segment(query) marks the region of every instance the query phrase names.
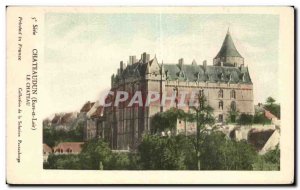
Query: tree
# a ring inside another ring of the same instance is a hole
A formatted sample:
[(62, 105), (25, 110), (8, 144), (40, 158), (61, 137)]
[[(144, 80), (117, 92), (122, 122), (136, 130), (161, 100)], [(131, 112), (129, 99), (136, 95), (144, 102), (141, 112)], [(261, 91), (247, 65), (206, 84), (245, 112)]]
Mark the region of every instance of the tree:
[(194, 154), (193, 153), (194, 150), (193, 145), (188, 139), (187, 137), (181, 135), (168, 137), (164, 137), (155, 135), (146, 135), (141, 143), (138, 148), (139, 160), (142, 169), (149, 170), (179, 170), (188, 169), (187, 164), (191, 164), (187, 158)]
[(270, 97), (268, 97), (266, 101), (265, 109), (266, 109), (276, 116), (278, 118), (280, 118), (280, 105), (275, 103), (277, 101), (274, 98)]
[(71, 155), (73, 154), (67, 155), (59, 155), (51, 154), (51, 156), (50, 154), (46, 163), (44, 163), (44, 169), (75, 169), (79, 170), (82, 169), (81, 166), (78, 155)]
[(164, 131), (169, 130), (171, 131), (176, 128), (177, 123), (177, 119), (184, 118), (185, 116), (184, 110), (173, 108), (170, 109), (164, 112), (160, 112), (155, 114), (152, 118), (151, 123), (151, 133), (154, 134)]
[(236, 141), (226, 138), (225, 134), (218, 132), (212, 132), (211, 134), (207, 134), (204, 138), (203, 147), (201, 150), (201, 156), (202, 168), (200, 169), (207, 170), (252, 170), (252, 166), (256, 159), (257, 154), (254, 148), (249, 144), (245, 141)]
[(268, 97), (266, 101), (266, 104), (272, 106), (274, 104), (276, 100), (273, 98), (272, 97)]
[(253, 124), (253, 115), (250, 115), (242, 113), (239, 117), (237, 121), (238, 124), (241, 125), (249, 125)]
[(90, 141), (89, 141), (83, 145), (82, 150), (80, 154), (80, 160), (83, 169), (92, 169), (96, 170), (101, 168), (106, 169), (109, 164), (112, 154), (108, 144), (101, 139), (94, 139)]
[(53, 147), (60, 143), (61, 142), (79, 142), (83, 141), (83, 132), (84, 124), (81, 122), (73, 128), (69, 130), (59, 129), (43, 127), (43, 143), (47, 144), (48, 146)]
[(106, 169), (113, 170), (125, 170), (130, 168), (130, 162), (129, 153), (125, 153), (117, 152), (116, 153), (112, 153), (112, 155), (106, 168)]
[(195, 147), (197, 158), (197, 162), (198, 170), (202, 169), (201, 168), (200, 158), (201, 152), (201, 145), (203, 142), (203, 137), (202, 139), (203, 134), (207, 133), (206, 125), (210, 125), (214, 124), (215, 120), (213, 116), (213, 108), (209, 106), (204, 95), (201, 96), (199, 93), (198, 98), (198, 105), (196, 106), (191, 107), (195, 112), (196, 113), (192, 114), (196, 120), (197, 126), (196, 138)]
[(226, 120), (226, 123), (236, 123), (236, 118), (238, 118), (240, 113), (239, 112), (238, 110), (233, 110), (231, 107), (230, 110), (228, 112)]
[(57, 138), (55, 134), (54, 136), (54, 130), (50, 128), (47, 128), (43, 127), (43, 143), (46, 144), (51, 147), (54, 147), (56, 143), (56, 138)]
[(257, 160), (256, 161), (253, 165), (253, 169), (256, 170), (265, 170), (263, 171), (270, 170), (280, 170), (280, 150), (278, 144), (275, 149), (270, 151), (263, 155), (258, 156)]
[(269, 119), (265, 117), (264, 113), (255, 113), (254, 117), (253, 118), (253, 123), (258, 124), (269, 124), (271, 123), (271, 119), (270, 121)]

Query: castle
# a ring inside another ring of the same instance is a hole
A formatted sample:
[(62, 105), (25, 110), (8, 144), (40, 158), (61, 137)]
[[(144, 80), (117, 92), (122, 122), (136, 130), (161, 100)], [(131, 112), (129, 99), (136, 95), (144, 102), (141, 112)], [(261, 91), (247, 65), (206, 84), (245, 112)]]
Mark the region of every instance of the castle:
[[(237, 50), (232, 39), (230, 32), (228, 30), (220, 50), (213, 60), (213, 65), (207, 65), (206, 60), (201, 64), (197, 64), (195, 60), (190, 63), (185, 63), (183, 58), (179, 59), (178, 63), (159, 63), (156, 56), (150, 60), (150, 55), (146, 53), (142, 54), (140, 60), (134, 56), (130, 56), (126, 66), (122, 60), (116, 74), (112, 75), (111, 80), (111, 94), (105, 101), (106, 103), (115, 102), (117, 91), (124, 91), (131, 95), (138, 91), (141, 92), (142, 98), (146, 97), (149, 92), (158, 92), (159, 95), (165, 94), (168, 99), (175, 98), (175, 104), (168, 102), (162, 105), (162, 96), (156, 101), (151, 102), (148, 106), (138, 106), (135, 104), (131, 106), (126, 106), (130, 103), (130, 99), (124, 101), (117, 105), (112, 104), (106, 107), (99, 107), (100, 112), (96, 114), (88, 121), (86, 131), (86, 140), (95, 136), (95, 134), (107, 140), (113, 149), (122, 150), (135, 149), (141, 140), (143, 134), (147, 134), (150, 130), (151, 117), (155, 114), (178, 106), (179, 92), (186, 92), (185, 102), (194, 101), (194, 97), (191, 96), (192, 92), (196, 91), (205, 96), (209, 105), (213, 108), (213, 114), (218, 122), (224, 122), (226, 118), (231, 117), (234, 121), (235, 113), (242, 113), (254, 115), (253, 94), (253, 84), (249, 74), (248, 67), (244, 65), (244, 59)], [(179, 108), (185, 111), (189, 111), (190, 107), (188, 103)]]

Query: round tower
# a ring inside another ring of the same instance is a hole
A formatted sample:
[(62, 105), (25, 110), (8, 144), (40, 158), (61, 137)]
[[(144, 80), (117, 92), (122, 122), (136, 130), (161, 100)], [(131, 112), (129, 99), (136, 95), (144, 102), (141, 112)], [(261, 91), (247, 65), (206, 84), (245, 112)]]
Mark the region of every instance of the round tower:
[(223, 42), (222, 46), (220, 50), (216, 56), (213, 61), (213, 65), (216, 66), (225, 66), (238, 67), (244, 64), (244, 59), (237, 50), (235, 46), (229, 31), (229, 28)]

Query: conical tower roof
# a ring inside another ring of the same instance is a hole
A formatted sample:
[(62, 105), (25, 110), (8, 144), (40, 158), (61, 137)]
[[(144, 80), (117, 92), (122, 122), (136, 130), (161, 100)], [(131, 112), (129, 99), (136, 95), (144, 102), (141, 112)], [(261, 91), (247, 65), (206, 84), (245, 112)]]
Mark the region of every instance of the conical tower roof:
[(243, 58), (242, 57), (238, 51), (237, 50), (234, 44), (231, 36), (229, 31), (228, 29), (226, 36), (224, 40), (221, 48), (219, 52), (215, 58), (226, 57), (239, 57)]

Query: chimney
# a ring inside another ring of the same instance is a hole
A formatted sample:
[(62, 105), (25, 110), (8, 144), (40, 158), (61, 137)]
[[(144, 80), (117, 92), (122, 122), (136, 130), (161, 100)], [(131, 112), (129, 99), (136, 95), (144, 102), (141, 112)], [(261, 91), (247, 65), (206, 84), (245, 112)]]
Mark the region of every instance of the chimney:
[(181, 70), (184, 63), (184, 59), (182, 58), (178, 60), (178, 63)]
[(136, 61), (136, 56), (129, 56), (129, 61), (128, 65), (134, 64)]
[(143, 63), (145, 63), (149, 62), (150, 58), (150, 54), (147, 54), (145, 51), (142, 55), (141, 53), (141, 59)]

